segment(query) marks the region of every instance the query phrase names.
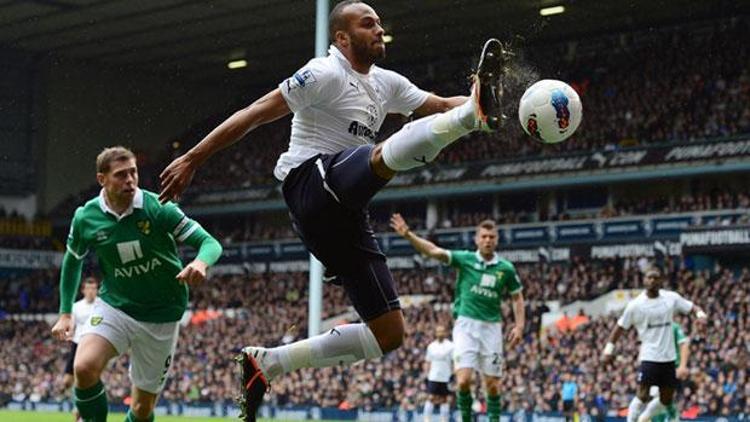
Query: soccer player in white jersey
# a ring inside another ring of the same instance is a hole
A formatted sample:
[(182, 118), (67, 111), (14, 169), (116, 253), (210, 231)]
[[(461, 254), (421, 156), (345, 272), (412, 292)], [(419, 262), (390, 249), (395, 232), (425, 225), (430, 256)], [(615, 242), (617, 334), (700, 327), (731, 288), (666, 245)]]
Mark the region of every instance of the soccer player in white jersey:
[[(682, 297), (678, 293), (662, 289), (662, 275), (658, 269), (650, 269), (645, 272), (644, 281), (645, 291), (628, 303), (623, 314), (618, 320), (603, 351), (603, 360), (606, 365), (614, 360), (615, 343), (628, 328), (636, 327), (641, 344), (639, 356), (640, 368), (637, 379), (639, 385), (636, 395), (629, 405), (627, 418), (628, 422), (644, 422), (665, 411), (672, 403), (677, 383), (675, 364), (676, 357), (674, 332), (672, 324), (675, 312), (686, 314), (694, 312), (698, 322), (703, 323), (707, 317), (706, 313), (692, 302)], [(659, 396), (649, 402), (649, 390), (651, 386), (659, 386)]]
[(425, 402), (423, 412), (425, 422), (430, 422), (435, 403), (440, 406), (440, 422), (448, 422), (450, 409), (450, 393), (448, 386), (452, 372), (452, 363), (454, 346), (452, 341), (447, 338), (447, 329), (442, 325), (435, 326), (435, 335), (436, 339), (429, 344), (426, 351), (425, 360), (430, 364), (427, 380), (427, 390), (430, 395)]
[(72, 311), (74, 326), (73, 331), (69, 333), (71, 344), (71, 349), (66, 364), (63, 381), (66, 389), (72, 387), (74, 379), (73, 374), (73, 365), (75, 353), (79, 342), (83, 333), (83, 328), (92, 312), (98, 291), (98, 280), (93, 277), (88, 277), (83, 280), (81, 290), (83, 298), (73, 304)]
[[(255, 128), (293, 113), (289, 150), (278, 159), (274, 174), (283, 184), (282, 189), (295, 230), (309, 251), (323, 263), (329, 276), (335, 276), (335, 283), (343, 286), (363, 323), (342, 325), (328, 333), (274, 349), (247, 347), (240, 356), (244, 391), (240, 405), (245, 420), (253, 420), (269, 381), (285, 373), (304, 367), (324, 367), (375, 358), (400, 346), (404, 338), (405, 324), (393, 280), (368, 222), (367, 207), (371, 199), (398, 172), (425, 165), (433, 160), (441, 150), (464, 135), (477, 130), (497, 130), (515, 102), (508, 99), (512, 56), (497, 39), (488, 40), (481, 54), (470, 96), (441, 97), (419, 89), (405, 77), (375, 65), (385, 54), (384, 32), (380, 18), (373, 8), (361, 1), (347, 0), (337, 4), (330, 13), (329, 35), (332, 43), (327, 57), (313, 59), (269, 93), (228, 118), (191, 149), (168, 165), (161, 175), (161, 200), (178, 197), (186, 188), (198, 168), (216, 152), (238, 141)], [(380, 144), (373, 145), (387, 113), (428, 116), (411, 122)]]
[[(83, 334), (83, 329), (93, 310), (98, 291), (99, 284), (97, 279), (93, 277), (88, 277), (83, 280), (81, 290), (83, 298), (73, 304), (72, 313), (74, 324), (73, 332), (68, 334), (71, 335), (71, 348), (67, 360), (64, 373), (63, 383), (66, 390), (70, 389), (73, 385), (74, 381), (74, 359), (78, 344)], [(78, 410), (74, 408), (73, 412), (75, 421), (79, 419)]]

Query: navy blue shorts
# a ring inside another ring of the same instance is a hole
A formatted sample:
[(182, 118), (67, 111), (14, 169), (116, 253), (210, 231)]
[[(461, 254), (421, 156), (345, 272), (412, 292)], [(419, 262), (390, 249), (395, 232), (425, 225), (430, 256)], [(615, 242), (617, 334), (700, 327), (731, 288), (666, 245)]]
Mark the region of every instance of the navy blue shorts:
[(427, 380), (427, 392), (432, 395), (441, 396), (449, 396), (451, 393), (448, 388), (448, 383), (444, 382), (438, 382)]
[(665, 387), (676, 389), (679, 385), (676, 376), (676, 367), (674, 362), (663, 362), (641, 361), (640, 368), (637, 377), (637, 382), (642, 385)]
[(375, 175), (370, 168), (370, 155), (374, 146), (367, 145), (347, 149), (335, 154), (321, 154), (311, 158), (289, 172), (282, 186), (283, 194), (289, 209), (294, 229), (307, 248), (326, 268), (327, 275), (335, 275), (339, 284), (343, 285), (355, 309), (364, 321), (369, 321), (392, 310), (400, 309), (400, 304), (391, 273), (387, 267), (385, 257), (377, 242), (370, 224), (367, 206), (371, 199), (388, 181)]

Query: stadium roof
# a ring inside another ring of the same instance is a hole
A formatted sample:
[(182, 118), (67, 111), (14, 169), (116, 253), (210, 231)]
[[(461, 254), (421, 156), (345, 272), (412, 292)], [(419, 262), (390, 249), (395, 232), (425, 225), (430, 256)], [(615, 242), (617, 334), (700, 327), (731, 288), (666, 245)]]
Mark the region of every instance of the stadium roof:
[[(36, 54), (51, 54), (75, 59), (136, 67), (140, 69), (169, 72), (178, 71), (201, 77), (210, 77), (227, 72), (226, 63), (233, 58), (245, 58), (253, 71), (269, 75), (296, 67), (314, 52), (315, 0), (91, 0), (0, 0), (0, 47)], [(744, 13), (748, 13), (750, 3), (739, 0), (698, 1), (694, 0), (413, 0), (372, 0), (371, 4), (377, 9), (394, 40), (388, 61), (403, 62), (426, 59), (465, 50), (467, 41), (478, 43), (489, 36), (506, 36), (517, 33), (532, 39), (558, 39), (592, 32), (615, 31)], [(538, 14), (540, 6), (565, 5), (565, 14), (544, 18)]]

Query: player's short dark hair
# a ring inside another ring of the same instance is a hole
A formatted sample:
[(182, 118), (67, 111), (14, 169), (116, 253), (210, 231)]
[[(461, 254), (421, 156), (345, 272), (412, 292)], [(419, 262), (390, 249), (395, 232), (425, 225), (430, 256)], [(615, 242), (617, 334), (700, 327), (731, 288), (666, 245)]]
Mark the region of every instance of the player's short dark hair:
[(497, 225), (495, 221), (490, 219), (486, 219), (481, 221), (477, 224), (477, 229), (481, 229), (479, 228), (496, 231), (498, 229)]
[(99, 284), (99, 282), (97, 278), (93, 277), (90, 276), (83, 279), (82, 283), (83, 285), (88, 284)]
[(335, 40), (335, 35), (337, 31), (348, 29), (348, 23), (343, 14), (343, 10), (350, 5), (364, 2), (360, 0), (343, 0), (336, 4), (329, 14), (329, 37), (332, 44)]
[(655, 273), (655, 277), (659, 280), (662, 276), (662, 272), (658, 267), (654, 266), (650, 266), (643, 272), (644, 277), (650, 273)]
[(98, 173), (107, 173), (110, 169), (111, 163), (118, 161), (125, 161), (131, 159), (135, 159), (134, 153), (129, 149), (122, 146), (107, 147), (97, 156), (96, 163), (96, 168)]

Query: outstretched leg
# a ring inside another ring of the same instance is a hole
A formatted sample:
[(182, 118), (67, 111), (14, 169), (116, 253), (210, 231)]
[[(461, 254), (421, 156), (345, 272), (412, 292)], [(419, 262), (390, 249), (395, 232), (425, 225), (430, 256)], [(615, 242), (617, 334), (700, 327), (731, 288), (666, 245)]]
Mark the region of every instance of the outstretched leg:
[(467, 102), (446, 112), (416, 120), (408, 124), (374, 149), (371, 159), (373, 171), (382, 178), (389, 179), (397, 172), (425, 165), (434, 160), (440, 151), (461, 137), (473, 131), (481, 129), (493, 131), (499, 129), (503, 119), (504, 81), (512, 54), (505, 50), (503, 45), (497, 39), (490, 39), (484, 46), (472, 88), (471, 96)]

